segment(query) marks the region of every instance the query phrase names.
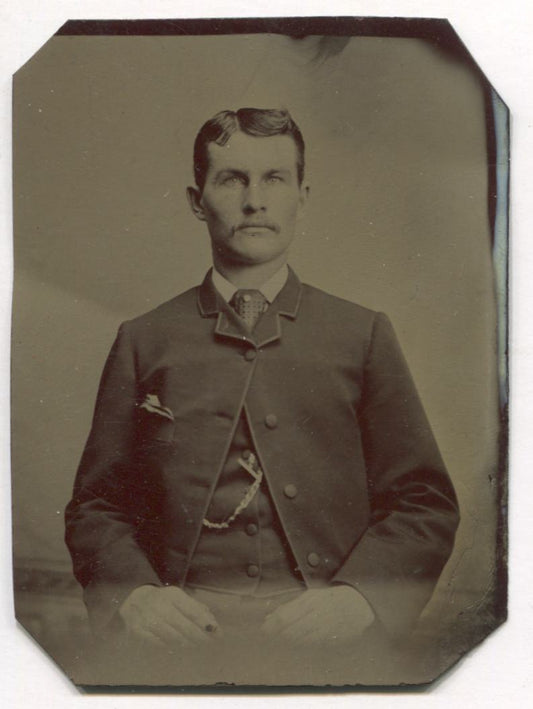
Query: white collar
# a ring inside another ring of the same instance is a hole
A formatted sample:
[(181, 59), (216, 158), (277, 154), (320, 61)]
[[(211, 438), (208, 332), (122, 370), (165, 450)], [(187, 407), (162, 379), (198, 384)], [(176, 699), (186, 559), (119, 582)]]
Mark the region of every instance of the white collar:
[[(269, 304), (272, 303), (284, 286), (287, 280), (289, 272), (285, 263), (275, 274), (258, 289), (265, 297)], [(212, 280), (213, 284), (225, 301), (229, 303), (237, 290), (237, 288), (213, 267), (212, 274)]]

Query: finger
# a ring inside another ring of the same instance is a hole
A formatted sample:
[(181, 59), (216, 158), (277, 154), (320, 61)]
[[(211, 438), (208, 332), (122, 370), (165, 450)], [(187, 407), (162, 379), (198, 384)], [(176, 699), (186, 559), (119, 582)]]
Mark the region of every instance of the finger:
[(189, 620), (176, 605), (163, 596), (155, 606), (148, 610), (144, 608), (142, 613), (130, 620), (129, 625), (133, 630), (140, 629), (154, 634), (165, 642), (172, 645), (177, 643), (181, 644), (207, 642), (212, 642), (214, 637), (206, 632), (204, 628), (200, 629)]
[(299, 598), (281, 605), (271, 613), (266, 616), (263, 625), (264, 628), (274, 631), (282, 627), (293, 618), (301, 617), (302, 609), (302, 605)]
[(214, 639), (212, 634), (199, 627), (191, 621), (182, 613), (175, 608), (172, 613), (165, 617), (165, 621), (167, 625), (189, 642), (196, 644), (200, 643), (213, 642)]
[(316, 606), (318, 597), (316, 590), (308, 590), (298, 596), (292, 600), (279, 606), (277, 610), (283, 620), (288, 620), (306, 615), (309, 612), (314, 610)]
[(155, 631), (167, 646), (176, 647), (176, 646), (183, 647), (188, 647), (194, 644), (199, 644), (198, 640), (194, 640), (188, 636), (186, 632), (172, 624), (165, 621), (162, 621), (158, 626), (156, 631)]
[(289, 609), (280, 607), (266, 618), (262, 626), (262, 630), (267, 634), (274, 634), (282, 631), (295, 624), (302, 622), (304, 618), (311, 615), (312, 610), (301, 606), (295, 606)]
[(283, 627), (279, 633), (279, 637), (290, 642), (301, 642), (311, 635), (316, 632), (317, 629), (315, 620), (312, 617), (310, 613), (307, 616)]
[(180, 618), (176, 616), (171, 618), (167, 617), (157, 619), (151, 621), (148, 627), (143, 629), (146, 632), (152, 633), (164, 643), (166, 647), (187, 647), (193, 644), (197, 645), (204, 642), (210, 642), (209, 637), (203, 633), (192, 624), (183, 616)]
[(213, 632), (218, 627), (218, 623), (214, 615), (206, 605), (197, 601), (181, 589), (176, 588), (172, 588), (172, 594), (168, 595), (174, 607), (176, 608), (194, 624), (198, 627), (209, 632)]
[(137, 618), (135, 622), (130, 624), (130, 632), (136, 635), (143, 635), (147, 641), (150, 636), (157, 638), (161, 642), (173, 645), (176, 643), (185, 642), (186, 638), (180, 631), (178, 627), (175, 627), (167, 621), (168, 614), (161, 614), (161, 612), (144, 613), (141, 618)]

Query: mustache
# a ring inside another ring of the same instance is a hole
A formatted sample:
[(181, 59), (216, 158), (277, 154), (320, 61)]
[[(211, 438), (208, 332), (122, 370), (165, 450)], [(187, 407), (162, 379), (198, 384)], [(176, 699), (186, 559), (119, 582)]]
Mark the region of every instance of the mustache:
[(262, 219), (260, 220), (255, 220), (245, 221), (239, 224), (233, 231), (237, 231), (241, 229), (250, 228), (267, 228), (275, 232), (279, 232), (279, 226), (276, 222), (269, 220)]

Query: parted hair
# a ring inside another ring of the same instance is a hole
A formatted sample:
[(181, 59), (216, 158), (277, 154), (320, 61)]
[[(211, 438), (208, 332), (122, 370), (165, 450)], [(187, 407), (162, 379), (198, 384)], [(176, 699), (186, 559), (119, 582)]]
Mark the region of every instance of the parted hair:
[(208, 159), (208, 143), (215, 143), (221, 146), (225, 145), (230, 138), (235, 132), (240, 131), (251, 136), (260, 137), (269, 137), (277, 135), (287, 135), (293, 138), (297, 149), (297, 174), (299, 185), (303, 182), (305, 163), (305, 144), (300, 130), (287, 110), (281, 109), (240, 108), (236, 111), (224, 110), (219, 112), (205, 123), (200, 130), (195, 140), (194, 147), (193, 164), (195, 181), (199, 189), (203, 190), (209, 164)]

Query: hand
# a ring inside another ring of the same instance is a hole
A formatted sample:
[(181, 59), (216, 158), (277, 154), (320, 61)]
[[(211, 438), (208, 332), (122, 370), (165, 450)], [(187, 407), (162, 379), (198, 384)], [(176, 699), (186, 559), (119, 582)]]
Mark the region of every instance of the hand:
[(221, 634), (217, 621), (207, 606), (198, 602), (181, 589), (173, 586), (159, 587), (151, 585), (144, 585), (131, 592), (121, 606), (118, 612), (128, 633), (140, 639), (162, 646), (167, 646), (199, 644), (212, 641), (214, 633)]
[(295, 642), (347, 641), (361, 636), (374, 620), (374, 614), (366, 599), (352, 587), (347, 585), (338, 585), (326, 589), (308, 590), (294, 600), (280, 606), (264, 620), (262, 629), (265, 634)]

